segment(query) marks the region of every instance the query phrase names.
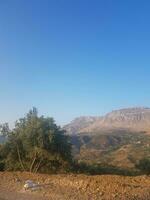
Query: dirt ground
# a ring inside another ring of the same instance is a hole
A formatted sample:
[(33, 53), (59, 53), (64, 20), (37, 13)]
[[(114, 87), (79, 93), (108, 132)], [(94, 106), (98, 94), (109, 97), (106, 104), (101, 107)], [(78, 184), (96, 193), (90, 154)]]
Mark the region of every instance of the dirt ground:
[[(150, 177), (147, 176), (129, 177), (106, 175), (97, 176), (75, 175), (55, 175), (37, 174), (33, 174), (21, 172), (14, 172), (16, 173), (8, 172), (0, 172), (0, 200), (150, 200)], [(26, 180), (33, 180), (34, 182), (39, 184), (39, 188), (36, 191), (26, 190), (23, 187)]]

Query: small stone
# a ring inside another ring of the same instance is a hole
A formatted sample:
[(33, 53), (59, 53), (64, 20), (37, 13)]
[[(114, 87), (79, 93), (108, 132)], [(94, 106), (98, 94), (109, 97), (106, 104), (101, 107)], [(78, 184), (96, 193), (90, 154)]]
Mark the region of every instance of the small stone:
[(100, 192), (99, 195), (102, 196), (104, 195), (104, 192)]

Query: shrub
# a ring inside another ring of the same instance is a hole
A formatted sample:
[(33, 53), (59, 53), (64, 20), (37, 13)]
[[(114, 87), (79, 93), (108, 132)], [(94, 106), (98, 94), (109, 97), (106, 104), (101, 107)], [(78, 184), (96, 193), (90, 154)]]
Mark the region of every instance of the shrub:
[(135, 166), (144, 173), (146, 174), (150, 174), (150, 158), (143, 158), (143, 159), (139, 161), (139, 163)]

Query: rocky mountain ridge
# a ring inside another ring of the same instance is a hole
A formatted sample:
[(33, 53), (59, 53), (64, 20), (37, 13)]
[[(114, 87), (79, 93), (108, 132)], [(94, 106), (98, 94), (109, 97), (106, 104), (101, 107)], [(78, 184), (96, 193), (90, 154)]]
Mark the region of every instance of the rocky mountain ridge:
[(133, 131), (133, 130), (138, 132), (145, 131), (149, 132), (150, 130), (150, 108), (144, 107), (137, 107), (133, 108), (128, 108), (117, 110), (115, 110), (109, 113), (104, 116), (96, 117), (90, 116), (86, 117), (81, 117), (77, 118), (74, 120), (69, 124), (63, 127), (68, 131), (66, 132), (72, 135), (73, 134), (88, 132), (97, 132), (103, 130), (122, 129), (128, 129)]

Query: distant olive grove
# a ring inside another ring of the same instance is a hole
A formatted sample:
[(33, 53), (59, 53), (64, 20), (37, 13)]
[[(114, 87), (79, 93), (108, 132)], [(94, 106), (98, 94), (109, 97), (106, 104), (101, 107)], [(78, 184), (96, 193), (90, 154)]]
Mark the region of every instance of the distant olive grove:
[(34, 172), (54, 172), (69, 169), (72, 162), (71, 147), (68, 136), (65, 135), (65, 131), (55, 124), (53, 118), (46, 118), (43, 116), (38, 116), (37, 108), (33, 108), (33, 109), (29, 111), (25, 117), (20, 119), (16, 122), (14, 130), (10, 130), (8, 124), (1, 125), (1, 135), (3, 135), (7, 138), (5, 143), (0, 146), (0, 168), (6, 170), (18, 170)]

